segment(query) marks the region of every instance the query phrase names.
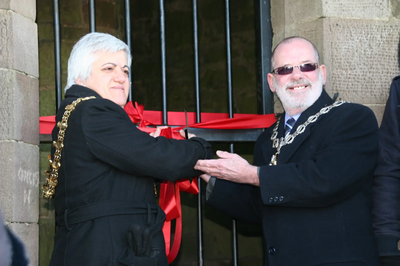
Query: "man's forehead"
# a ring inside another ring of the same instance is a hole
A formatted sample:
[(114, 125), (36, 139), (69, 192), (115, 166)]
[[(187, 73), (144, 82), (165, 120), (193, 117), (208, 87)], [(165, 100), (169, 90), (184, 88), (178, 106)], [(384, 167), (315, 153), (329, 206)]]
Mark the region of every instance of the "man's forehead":
[(277, 63), (281, 61), (287, 61), (296, 60), (300, 62), (314, 61), (316, 60), (314, 50), (312, 44), (304, 40), (300, 39), (295, 39), (288, 42), (282, 43), (276, 48), (274, 56)]

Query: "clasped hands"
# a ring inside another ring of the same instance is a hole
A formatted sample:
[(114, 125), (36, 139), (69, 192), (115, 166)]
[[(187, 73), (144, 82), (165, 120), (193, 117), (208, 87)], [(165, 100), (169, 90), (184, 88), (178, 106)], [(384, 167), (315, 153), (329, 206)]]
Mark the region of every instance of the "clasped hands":
[(231, 153), (223, 151), (217, 151), (216, 153), (219, 159), (205, 160), (198, 160), (194, 168), (201, 171), (205, 173), (200, 177), (207, 182), (208, 182), (211, 176), (214, 176), (219, 179), (222, 179), (237, 183), (251, 184), (259, 187), (259, 179), (257, 171), (257, 167), (250, 164), (243, 158), (235, 153)]
[[(162, 130), (168, 128), (168, 126), (159, 126), (157, 127), (156, 127), (155, 131), (150, 133), (149, 135), (155, 138), (159, 136), (160, 136)], [(186, 138), (185, 132), (184, 130), (180, 130), (179, 132), (182, 137), (185, 138)], [(190, 133), (188, 135), (188, 139), (193, 138), (191, 137), (195, 137), (195, 135)]]
[[(231, 153), (223, 151), (217, 151), (216, 153), (219, 159), (203, 160), (198, 160), (194, 168), (201, 171), (205, 173), (199, 177), (208, 182), (211, 176), (214, 176), (219, 179), (222, 179), (237, 183), (251, 184), (252, 185), (259, 186), (259, 179), (257, 171), (257, 167), (249, 164), (245, 159), (235, 153)], [(168, 128), (165, 126), (161, 126), (156, 128), (154, 132), (150, 133), (151, 136), (156, 137), (160, 135), (162, 129)], [(180, 134), (184, 137), (185, 132), (181, 129)], [(196, 136), (189, 133), (189, 138)]]

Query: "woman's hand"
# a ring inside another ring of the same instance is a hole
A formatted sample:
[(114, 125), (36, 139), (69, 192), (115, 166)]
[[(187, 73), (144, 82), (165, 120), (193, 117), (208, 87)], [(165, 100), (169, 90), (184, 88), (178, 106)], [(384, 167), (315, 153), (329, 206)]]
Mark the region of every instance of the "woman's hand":
[[(185, 131), (183, 129), (179, 131), (180, 135), (184, 138), (186, 139)], [(188, 135), (188, 139), (193, 138), (191, 137), (196, 137), (196, 135), (189, 133)]]
[(149, 134), (151, 136), (155, 138), (156, 137), (160, 136), (161, 130), (168, 128), (168, 126), (159, 126), (161, 127), (157, 127), (155, 131)]

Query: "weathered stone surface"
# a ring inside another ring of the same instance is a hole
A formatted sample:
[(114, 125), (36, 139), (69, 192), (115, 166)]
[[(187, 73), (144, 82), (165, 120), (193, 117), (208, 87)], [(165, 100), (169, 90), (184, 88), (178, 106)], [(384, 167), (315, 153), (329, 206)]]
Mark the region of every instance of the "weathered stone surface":
[(380, 125), (382, 120), (383, 114), (384, 114), (385, 104), (371, 104), (369, 105), (365, 105), (368, 107), (373, 111), (375, 115), (379, 125)]
[(38, 234), (39, 236), (39, 228), (38, 224), (26, 223), (15, 223), (13, 222), (8, 224), (8, 226), (23, 243), (28, 254), (30, 265), (34, 266), (38, 265), (39, 259), (39, 255), (38, 249), (39, 239)]
[(289, 25), (302, 23), (315, 20), (321, 18), (338, 18), (345, 19), (349, 18), (366, 19), (387, 19), (390, 15), (396, 4), (389, 5), (390, 1), (394, 2), (398, 0), (360, 0), (356, 1), (340, 0), (333, 1), (327, 0), (310, 0), (306, 1), (290, 0), (271, 0), (271, 18), (275, 29), (279, 30)]
[(35, 77), (38, 77), (38, 53), (37, 30), (36, 24), (29, 19), (9, 10), (8, 11), (0, 10), (0, 34), (3, 36), (0, 45), (0, 67), (12, 69), (29, 74)]
[(323, 2), (327, 1), (315, 0), (304, 1), (290, 0), (284, 0), (285, 14), (285, 24), (288, 25), (297, 24), (318, 19), (322, 16), (322, 8)]
[(13, 52), (14, 53), (13, 60), (13, 69), (23, 72), (38, 78), (38, 52), (37, 25), (32, 21), (25, 18), (18, 14), (12, 14), (12, 34), (13, 38), (11, 43)]
[(399, 37), (400, 20), (381, 21), (379, 20), (349, 20), (327, 19), (324, 22), (324, 46), (323, 51), (330, 78), (330, 90), (334, 92), (339, 92), (341, 96), (344, 100), (365, 104), (381, 104), (386, 103), (388, 92), (392, 78), (399, 74), (397, 59), (397, 52)]
[(39, 150), (38, 146), (31, 145), (13, 141), (0, 141), (0, 158), (4, 158), (0, 162), (0, 178), (1, 182), (0, 191), (0, 208), (3, 212), (4, 220), (21, 223), (38, 223), (39, 203), (39, 167), (38, 162), (39, 154)]
[(36, 17), (36, 1), (30, 0), (29, 1), (25, 0), (1, 0), (0, 3), (0, 9), (10, 10), (16, 13), (18, 13), (28, 18), (32, 21), (34, 21)]
[[(328, 0), (318, 1), (318, 2), (322, 2), (322, 15), (325, 17), (348, 18), (367, 19), (375, 19), (388, 18), (390, 13), (390, 7), (389, 0), (359, 0), (355, 1), (343, 0), (338, 0), (332, 1)], [(290, 0), (294, 2), (296, 0)]]
[(5, 10), (1, 10), (0, 8), (0, 36), (2, 36), (2, 38), (0, 44), (0, 68), (8, 68), (10, 67), (11, 55), (12, 55), (11, 44), (10, 46), (12, 36), (11, 35), (11, 14), (12, 12)]
[(39, 115), (38, 111), (39, 105), (38, 79), (12, 70), (0, 69), (0, 91), (2, 92), (2, 96), (0, 99), (0, 140), (14, 140), (37, 145), (39, 144), (39, 129), (38, 125)]
[(391, 13), (393, 17), (394, 17), (399, 19), (400, 17), (400, 1), (396, 0), (390, 0)]

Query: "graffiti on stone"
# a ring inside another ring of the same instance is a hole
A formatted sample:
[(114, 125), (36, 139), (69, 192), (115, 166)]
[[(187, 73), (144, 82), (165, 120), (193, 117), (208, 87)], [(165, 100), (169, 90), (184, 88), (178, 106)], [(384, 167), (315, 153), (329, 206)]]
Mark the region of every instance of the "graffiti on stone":
[(34, 172), (20, 168), (19, 169), (17, 175), (18, 176), (18, 180), (31, 186), (35, 187), (35, 188), (39, 186), (39, 174), (38, 172)]

